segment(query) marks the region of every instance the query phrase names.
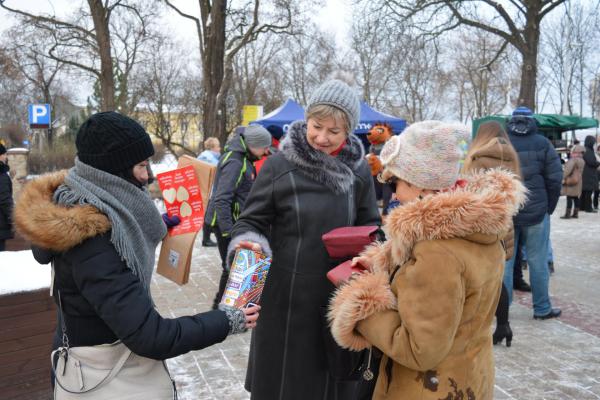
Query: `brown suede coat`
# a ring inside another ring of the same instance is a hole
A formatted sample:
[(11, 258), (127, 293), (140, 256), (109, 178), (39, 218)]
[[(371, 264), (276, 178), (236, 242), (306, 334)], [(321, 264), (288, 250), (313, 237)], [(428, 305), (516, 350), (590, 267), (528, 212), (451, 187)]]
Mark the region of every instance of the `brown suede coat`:
[(334, 337), (342, 347), (358, 350), (373, 346), (379, 348), (384, 354), (373, 399), (439, 400), (444, 399), (487, 400), (493, 398), (494, 374), (491, 328), (502, 282), (505, 254), (501, 242), (512, 223), (512, 218), (524, 201), (525, 188), (514, 174), (500, 170), (488, 170), (469, 177), (467, 186), (451, 192), (442, 193), (409, 203), (392, 211), (385, 226), (388, 242), (371, 246), (362, 254), (373, 262), (372, 271), (364, 274), (338, 289), (330, 305), (330, 320)]
[[(476, 149), (470, 149), (465, 159), (462, 173), (468, 174), (481, 170), (485, 170), (495, 168), (503, 168), (521, 177), (521, 175), (518, 159), (512, 157), (515, 153), (510, 151), (511, 144), (502, 138), (494, 138), (483, 146)], [(503, 241), (506, 253), (506, 260), (511, 260), (514, 250), (514, 229), (512, 226)]]

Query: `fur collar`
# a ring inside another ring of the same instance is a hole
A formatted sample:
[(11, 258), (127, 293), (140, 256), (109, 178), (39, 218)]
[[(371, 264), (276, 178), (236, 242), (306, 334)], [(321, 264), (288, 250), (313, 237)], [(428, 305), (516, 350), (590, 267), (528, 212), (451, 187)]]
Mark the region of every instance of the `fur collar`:
[(108, 232), (112, 228), (108, 218), (97, 209), (89, 205), (81, 206), (66, 207), (55, 204), (52, 199), (54, 192), (64, 181), (67, 171), (62, 171), (55, 173), (44, 175), (28, 183), (23, 189), (14, 209), (14, 218), (15, 226), (22, 236), (37, 246), (57, 252), (63, 252), (75, 246), (92, 237)]
[(485, 242), (490, 236), (503, 238), (512, 226), (512, 218), (526, 201), (526, 190), (517, 176), (510, 172), (500, 169), (493, 169), (472, 174), (465, 177), (468, 183), (465, 187), (450, 192), (435, 194), (394, 209), (388, 216), (384, 227), (388, 239), (385, 243), (373, 245), (364, 252), (365, 256), (373, 258), (375, 270), (389, 270), (395, 266), (404, 264), (411, 256), (414, 246), (420, 241), (440, 239), (465, 238)]
[(280, 146), (280, 150), (285, 158), (310, 178), (330, 188), (337, 194), (348, 192), (354, 177), (354, 172), (364, 158), (364, 150), (358, 138), (353, 135), (349, 135), (349, 142), (336, 157), (330, 156), (311, 147), (306, 138), (306, 121), (296, 121), (289, 128), (287, 133)]

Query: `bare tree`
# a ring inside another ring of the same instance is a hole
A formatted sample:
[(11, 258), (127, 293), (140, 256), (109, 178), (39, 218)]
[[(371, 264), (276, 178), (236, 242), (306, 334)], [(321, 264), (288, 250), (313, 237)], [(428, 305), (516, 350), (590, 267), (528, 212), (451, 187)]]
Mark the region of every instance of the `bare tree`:
[[(591, 4), (573, 1), (564, 4), (564, 12), (560, 17), (549, 22), (542, 39), (541, 56), (544, 60), (540, 73), (544, 75), (548, 83), (544, 91), (547, 97), (559, 99), (560, 103), (553, 104), (557, 112), (568, 114), (574, 114), (578, 108), (579, 115), (583, 114), (583, 102), (587, 89), (585, 83), (588, 79), (593, 79), (592, 72), (588, 63), (592, 61), (591, 55), (593, 55), (600, 36), (597, 27), (600, 21), (599, 16), (598, 4)], [(575, 107), (578, 102), (580, 107)]]
[(471, 1), (455, 0), (383, 0), (378, 4), (400, 17), (403, 23), (409, 22), (427, 35), (437, 35), (463, 25), (479, 29), (497, 36), (502, 39), (502, 43), (497, 53), (497, 57), (491, 57), (490, 64), (496, 61), (509, 44), (513, 46), (520, 54), (522, 58), (519, 103), (534, 109), (538, 64), (538, 55), (540, 36), (540, 26), (543, 19), (566, 0), (511, 0), (503, 4), (494, 0), (475, 0)]
[(402, 26), (394, 23), (390, 19), (383, 16), (369, 13), (361, 7), (356, 10), (352, 32), (352, 50), (357, 59), (357, 74), (359, 82), (363, 89), (363, 99), (371, 105), (381, 108), (389, 101), (389, 87), (391, 80), (396, 73), (397, 66), (393, 63), (400, 60), (394, 58), (394, 53), (404, 51), (401, 45), (404, 33)]
[(278, 107), (284, 99), (282, 72), (278, 62), (278, 54), (283, 52), (284, 44), (283, 38), (269, 38), (265, 36), (247, 45), (240, 51), (234, 61), (232, 81), (229, 97), (231, 101), (230, 116), (227, 127), (227, 132), (240, 124), (242, 120), (242, 109), (245, 104), (259, 104), (268, 110)]
[(295, 12), (293, 8), (292, 0), (279, 0), (261, 5), (261, 0), (254, 0), (242, 3), (239, 9), (235, 3), (224, 0), (198, 0), (199, 10), (199, 16), (192, 15), (184, 12), (170, 1), (165, 0), (166, 4), (181, 16), (195, 23), (199, 42), (199, 52), (202, 65), (203, 81), (205, 97), (203, 103), (203, 130), (205, 134), (210, 134), (219, 138), (222, 142), (226, 140), (227, 102), (228, 92), (231, 86), (233, 71), (233, 63), (236, 56), (244, 46), (254, 41), (262, 34), (290, 32), (292, 24), (292, 16)]
[(450, 83), (456, 88), (456, 92), (460, 106), (459, 111), (459, 119), (464, 120), (479, 118), (486, 115), (501, 113), (511, 95), (512, 88), (518, 87), (518, 73), (515, 69), (511, 59), (513, 55), (509, 48), (493, 64), (488, 63), (496, 55), (502, 40), (483, 31), (465, 27), (458, 31), (451, 43), (449, 50), (453, 56), (451, 61), (452, 67), (452, 72), (449, 76)]
[(25, 77), (21, 73), (18, 65), (10, 54), (10, 50), (0, 45), (0, 93), (3, 93), (0, 97), (0, 126), (12, 125), (16, 125), (23, 130), (26, 128), (25, 122), (27, 119), (27, 107), (28, 101), (27, 88), (29, 84)]
[(52, 38), (54, 42), (47, 52), (47, 56), (54, 60), (82, 70), (97, 78), (100, 85), (101, 97), (101, 110), (113, 110), (117, 109), (115, 75), (113, 57), (113, 41), (111, 37), (111, 24), (117, 9), (134, 15), (137, 19), (137, 23), (144, 27), (146, 22), (144, 14), (140, 11), (143, 3), (147, 8), (152, 2), (117, 0), (87, 0), (87, 7), (81, 6), (71, 18), (64, 20), (50, 14), (37, 15), (15, 8), (7, 6), (7, 0), (1, 0), (1, 7), (20, 16), (23, 23), (33, 26)]
[(187, 142), (188, 136), (193, 133), (193, 121), (198, 115), (198, 107), (200, 83), (194, 80), (185, 67), (186, 60), (181, 57), (182, 49), (166, 38), (162, 38), (154, 43), (151, 48), (152, 57), (139, 72), (144, 78), (144, 84), (141, 88), (140, 101), (136, 117), (142, 121), (151, 134), (158, 138), (161, 142), (171, 153), (176, 154), (186, 153), (192, 155), (197, 155), (197, 147)]

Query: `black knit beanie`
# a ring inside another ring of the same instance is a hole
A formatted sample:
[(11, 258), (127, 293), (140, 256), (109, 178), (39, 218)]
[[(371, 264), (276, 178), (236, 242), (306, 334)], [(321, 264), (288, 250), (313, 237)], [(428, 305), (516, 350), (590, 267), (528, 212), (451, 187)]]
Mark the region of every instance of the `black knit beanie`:
[(7, 150), (5, 146), (1, 143), (0, 144), (0, 155), (2, 155), (8, 152), (7, 151)]
[(93, 167), (111, 173), (123, 171), (151, 157), (155, 153), (150, 137), (141, 125), (132, 119), (115, 112), (110, 111), (97, 113), (89, 117), (80, 127), (76, 139), (77, 155), (80, 161)]

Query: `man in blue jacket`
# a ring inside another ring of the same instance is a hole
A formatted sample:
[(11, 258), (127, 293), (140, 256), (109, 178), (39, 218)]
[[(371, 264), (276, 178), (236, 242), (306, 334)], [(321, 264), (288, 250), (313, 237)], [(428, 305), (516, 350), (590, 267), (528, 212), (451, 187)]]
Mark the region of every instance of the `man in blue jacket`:
[[(559, 157), (557, 153), (549, 140), (538, 133), (537, 125), (532, 112), (527, 107), (517, 107), (506, 127), (512, 144), (519, 156), (524, 183), (528, 191), (528, 199), (525, 205), (514, 219), (515, 231), (515, 244), (522, 235), (527, 252), (532, 291), (534, 314), (534, 319), (548, 319), (560, 316), (562, 310), (552, 307), (548, 291), (549, 278), (548, 261), (548, 251), (550, 228), (550, 216), (554, 211), (560, 196), (562, 177), (562, 169)], [(515, 254), (505, 265), (504, 282), (509, 292), (509, 299), (512, 300), (513, 277), (513, 267), (515, 260)]]

